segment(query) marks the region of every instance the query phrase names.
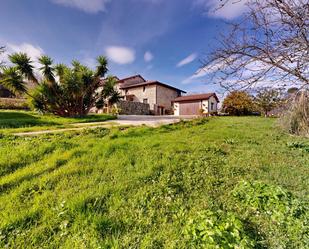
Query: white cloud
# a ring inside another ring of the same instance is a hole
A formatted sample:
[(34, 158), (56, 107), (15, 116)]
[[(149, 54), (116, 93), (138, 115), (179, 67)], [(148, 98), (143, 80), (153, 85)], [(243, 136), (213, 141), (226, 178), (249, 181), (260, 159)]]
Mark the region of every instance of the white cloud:
[(147, 62), (151, 62), (149, 61), (153, 60), (154, 56), (153, 55), (150, 51), (147, 51), (144, 55), (144, 60)]
[(236, 18), (242, 14), (247, 10), (247, 6), (248, 0), (226, 0), (222, 1), (216, 0), (195, 0), (194, 4), (196, 7), (200, 7), (203, 8), (208, 16), (216, 18), (221, 18), (230, 20)]
[(106, 4), (111, 0), (49, 0), (52, 1), (54, 3), (68, 7), (79, 9), (88, 13), (96, 13), (101, 11), (105, 11), (106, 7)]
[(207, 76), (207, 75), (225, 67), (225, 63), (223, 62), (215, 62), (207, 66), (200, 68), (191, 76), (183, 80), (182, 83), (185, 84), (193, 83), (194, 81), (194, 80)]
[(188, 64), (192, 62), (197, 58), (197, 54), (195, 53), (193, 53), (191, 54), (182, 60), (175, 66), (180, 67), (181, 67)]
[(125, 47), (115, 46), (108, 46), (105, 51), (108, 58), (114, 62), (118, 64), (128, 64), (132, 63), (135, 59), (135, 52), (133, 49)]
[(182, 81), (183, 84), (187, 84), (191, 83), (195, 80), (199, 78), (201, 78), (207, 75), (209, 73), (205, 70), (203, 69), (205, 68), (200, 68), (202, 69), (197, 70), (193, 75), (187, 78)]
[(21, 52), (25, 53), (30, 57), (33, 62), (33, 64), (36, 68), (40, 65), (39, 64), (37, 61), (38, 57), (42, 56), (44, 53), (43, 49), (41, 47), (32, 45), (32, 44), (27, 43), (15, 44), (11, 43), (7, 43), (5, 49), (6, 49), (4, 54), (1, 56), (0, 60), (4, 60), (4, 62), (9, 63), (8, 56), (9, 55), (13, 53), (17, 53)]

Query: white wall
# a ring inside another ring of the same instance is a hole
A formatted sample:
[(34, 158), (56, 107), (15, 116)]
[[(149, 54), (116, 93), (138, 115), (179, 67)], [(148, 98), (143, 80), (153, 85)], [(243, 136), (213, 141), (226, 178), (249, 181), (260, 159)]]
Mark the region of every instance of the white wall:
[[(218, 110), (218, 103), (215, 97), (211, 96), (208, 100), (208, 110), (210, 113), (213, 112), (217, 112)], [(213, 108), (213, 110), (211, 110), (211, 103), (214, 103)]]
[(174, 102), (173, 106), (174, 110), (174, 114), (175, 116), (179, 116), (180, 114), (180, 107), (179, 109), (180, 105), (179, 102)]
[(209, 110), (209, 105), (208, 100), (203, 100), (202, 103), (202, 109), (203, 109), (205, 114), (209, 112), (208, 108)]

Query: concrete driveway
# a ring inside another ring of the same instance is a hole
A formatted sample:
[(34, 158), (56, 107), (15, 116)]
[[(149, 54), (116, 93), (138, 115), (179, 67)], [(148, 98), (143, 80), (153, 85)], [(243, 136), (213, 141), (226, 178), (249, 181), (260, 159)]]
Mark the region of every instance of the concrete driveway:
[(176, 123), (182, 120), (190, 120), (196, 118), (196, 116), (170, 116), (164, 115), (166, 116), (134, 115), (118, 115), (118, 119), (114, 120), (107, 121), (101, 122), (77, 123), (71, 124), (71, 128), (58, 129), (52, 130), (42, 130), (38, 131), (24, 132), (14, 133), (14, 135), (21, 136), (32, 136), (44, 134), (56, 133), (60, 133), (68, 131), (74, 131), (81, 130), (86, 128), (91, 129), (102, 127), (107, 128), (117, 126), (136, 126), (145, 125), (151, 127), (157, 127), (161, 125)]
[(135, 126), (144, 125), (155, 127), (165, 124), (170, 124), (179, 122), (181, 120), (190, 120), (196, 118), (196, 116), (180, 116), (166, 115), (160, 116), (140, 115), (118, 115), (118, 119), (113, 121), (114, 122), (119, 124), (120, 125), (131, 125)]

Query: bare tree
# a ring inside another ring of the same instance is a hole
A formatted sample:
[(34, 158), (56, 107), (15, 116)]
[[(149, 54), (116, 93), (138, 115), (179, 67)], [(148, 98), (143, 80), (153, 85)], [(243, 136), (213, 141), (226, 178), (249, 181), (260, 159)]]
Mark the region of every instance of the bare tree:
[[(308, 0), (249, 0), (247, 4), (249, 10), (236, 22), (230, 23), (231, 29), (229, 33), (219, 37), (219, 47), (212, 52), (203, 62), (203, 70), (207, 70), (211, 75), (213, 80), (228, 90), (243, 89), (256, 86), (257, 83), (263, 82), (270, 86), (281, 87), (290, 84), (296, 85), (301, 88), (309, 85), (309, 5)], [(230, 0), (224, 0), (219, 8), (223, 7)]]

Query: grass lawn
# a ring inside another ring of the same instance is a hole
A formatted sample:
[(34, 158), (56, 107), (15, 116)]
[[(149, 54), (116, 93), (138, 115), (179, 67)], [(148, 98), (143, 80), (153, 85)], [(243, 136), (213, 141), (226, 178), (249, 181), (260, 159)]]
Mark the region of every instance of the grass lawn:
[(17, 248), (309, 248), (309, 214), (308, 210), (309, 178), (309, 140), (288, 135), (276, 128), (276, 120), (256, 117), (217, 117), (152, 128), (145, 127), (131, 128), (98, 129), (34, 137), (14, 137), (4, 134), (0, 139), (0, 247)]
[(76, 118), (66, 118), (60, 117), (53, 115), (41, 115), (34, 112), (24, 111), (0, 110), (0, 131), (8, 133), (12, 131), (17, 132), (22, 132), (38, 130), (43, 130), (63, 128), (67, 128), (72, 127), (69, 125), (76, 123), (97, 122), (115, 119), (116, 117), (111, 115), (101, 114), (90, 114), (84, 117)]

